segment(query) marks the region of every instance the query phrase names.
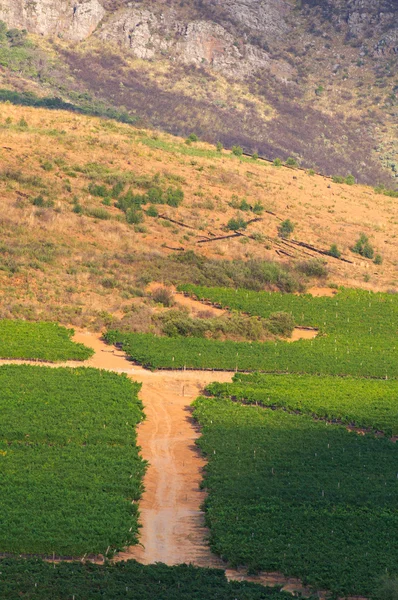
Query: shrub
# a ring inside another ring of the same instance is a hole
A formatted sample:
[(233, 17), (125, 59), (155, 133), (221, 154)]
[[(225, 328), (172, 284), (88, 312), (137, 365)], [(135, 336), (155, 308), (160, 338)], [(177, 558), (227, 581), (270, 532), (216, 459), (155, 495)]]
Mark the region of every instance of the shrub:
[(374, 250), (369, 242), (368, 238), (365, 234), (361, 234), (355, 245), (351, 248), (352, 252), (356, 253), (366, 258), (373, 259), (374, 255)]
[(53, 164), (49, 161), (45, 161), (41, 164), (41, 168), (46, 171), (51, 171), (53, 168)]
[(254, 160), (258, 160), (259, 156), (258, 153), (253, 153), (252, 158)]
[(236, 156), (241, 157), (243, 154), (243, 148), (240, 146), (233, 146), (232, 149), (232, 153)]
[(99, 185), (91, 183), (88, 189), (91, 195), (99, 197), (103, 197), (103, 198), (109, 195), (109, 192), (105, 185)]
[(356, 181), (354, 176), (350, 174), (345, 179), (345, 183), (348, 185), (353, 185), (357, 182)]
[(265, 210), (264, 207), (261, 202), (257, 201), (254, 206), (252, 210), (253, 213), (257, 215), (261, 215), (264, 211)]
[(82, 214), (83, 212), (83, 208), (79, 202), (77, 201), (75, 201), (74, 204), (72, 211), (77, 214)]
[(325, 261), (318, 259), (312, 259), (298, 263), (296, 268), (300, 272), (311, 277), (315, 277), (320, 278), (327, 277), (328, 273), (327, 267)]
[(290, 236), (293, 232), (295, 227), (293, 223), (289, 220), (291, 219), (287, 219), (281, 223), (278, 227), (278, 234), (280, 238), (286, 239), (290, 237)]
[(299, 166), (298, 165), (297, 160), (292, 157), (288, 157), (285, 164), (288, 166), (295, 167)]
[(239, 210), (246, 212), (251, 210), (251, 206), (249, 204), (246, 199), (243, 199), (240, 203), (238, 207), (236, 207), (240, 209)]
[(152, 187), (148, 190), (147, 195), (148, 199), (150, 203), (155, 204), (163, 204), (164, 202), (163, 192), (161, 188), (157, 187)]
[(271, 313), (269, 317), (269, 323), (268, 325), (269, 331), (275, 335), (278, 335), (286, 337), (290, 337), (292, 333), (295, 326), (295, 322), (292, 314), (284, 312), (277, 312), (275, 313)]
[(336, 244), (332, 244), (328, 252), (329, 255), (336, 258), (340, 258), (341, 257), (341, 253), (338, 248)]
[(147, 209), (146, 214), (151, 217), (158, 217), (158, 213), (159, 215), (157, 208), (153, 205), (152, 205)]
[(126, 221), (130, 224), (138, 225), (144, 221), (144, 217), (142, 211), (139, 209), (135, 207), (131, 207), (127, 209), (126, 214)]
[(222, 152), (223, 148), (223, 145), (219, 140), (216, 145), (216, 149), (218, 152)]
[(165, 287), (158, 287), (153, 290), (151, 295), (153, 300), (157, 303), (159, 303), (166, 307), (170, 307), (175, 304), (174, 297), (172, 291)]
[(191, 133), (188, 137), (187, 139), (191, 142), (196, 142), (200, 139), (198, 137), (195, 133)]
[(333, 176), (332, 179), (333, 182), (336, 183), (343, 184), (345, 180), (344, 177), (340, 176)]
[(94, 207), (87, 210), (87, 215), (94, 218), (102, 220), (107, 220), (111, 219), (111, 215), (104, 209), (100, 207)]
[(273, 161), (273, 166), (278, 167), (282, 166), (282, 162), (281, 159), (277, 158)]
[(313, 169), (309, 169), (307, 173), (309, 174), (307, 175), (314, 176), (315, 174), (315, 170)]
[(374, 264), (379, 265), (381, 265), (383, 261), (383, 259), (381, 255), (380, 254), (376, 254), (374, 260)]
[(169, 187), (166, 192), (166, 204), (172, 207), (178, 207), (183, 202), (184, 198), (184, 191), (179, 188), (175, 188)]
[(111, 192), (111, 196), (113, 199), (117, 199), (123, 190), (124, 188), (124, 183), (120, 181), (113, 185)]
[(247, 226), (247, 222), (240, 217), (238, 216), (230, 219), (227, 224), (227, 230), (233, 231), (237, 231), (241, 229), (246, 229)]

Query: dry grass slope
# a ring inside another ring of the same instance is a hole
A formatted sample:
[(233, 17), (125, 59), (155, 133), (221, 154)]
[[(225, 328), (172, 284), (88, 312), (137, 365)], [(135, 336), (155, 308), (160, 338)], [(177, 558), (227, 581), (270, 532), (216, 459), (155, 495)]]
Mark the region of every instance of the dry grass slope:
[[(386, 290), (398, 287), (396, 239), (398, 231), (397, 209), (398, 199), (384, 196), (365, 186), (338, 184), (327, 178), (245, 157), (237, 157), (228, 151), (217, 152), (214, 147), (198, 141), (188, 146), (183, 139), (110, 121), (59, 111), (16, 107), (2, 103), (0, 107), (0, 221), (1, 243), (0, 264), (1, 316), (34, 319), (43, 317), (77, 325), (104, 326), (132, 311), (146, 284), (154, 279), (153, 264), (171, 254), (192, 250), (210, 258), (247, 260), (253, 258), (298, 262), (314, 257), (327, 259), (332, 283)], [(144, 223), (128, 224), (124, 212), (95, 193), (95, 186), (104, 187), (108, 193), (117, 182), (124, 183), (124, 192), (145, 193), (155, 184), (163, 189), (178, 188), (184, 192), (184, 202), (178, 207), (158, 204), (157, 211), (163, 218), (144, 215)], [(334, 242), (349, 263), (320, 255), (309, 248), (281, 242), (276, 229), (285, 218), (295, 223), (293, 238), (318, 249), (328, 250)], [(362, 232), (368, 236), (376, 251), (383, 256), (383, 263), (378, 265), (349, 251)], [(238, 216), (247, 221), (254, 219), (240, 235), (217, 240), (234, 233), (226, 230), (227, 221)], [(258, 203), (265, 209), (260, 215), (237, 207), (253, 207)], [(179, 277), (174, 264), (174, 280)]]

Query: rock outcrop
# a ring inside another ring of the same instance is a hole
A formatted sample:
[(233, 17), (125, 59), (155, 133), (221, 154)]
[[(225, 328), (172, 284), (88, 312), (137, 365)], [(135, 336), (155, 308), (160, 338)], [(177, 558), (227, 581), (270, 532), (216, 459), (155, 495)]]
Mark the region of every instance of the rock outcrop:
[(290, 78), (295, 70), (285, 61), (272, 59), (266, 51), (250, 43), (238, 43), (235, 37), (220, 25), (209, 20), (197, 19), (186, 22), (182, 21), (174, 10), (166, 10), (157, 14), (148, 10), (128, 7), (120, 10), (108, 18), (97, 34), (103, 39), (120, 45), (129, 53), (141, 59), (167, 58), (186, 64), (198, 66), (207, 66), (236, 78), (244, 78), (260, 69), (267, 69), (283, 80)]
[(6, 22), (9, 28), (26, 29), (30, 32), (47, 36), (54, 35), (60, 35), (72, 40), (79, 41), (84, 39), (91, 35), (105, 14), (105, 10), (98, 0), (0, 0), (0, 19)]

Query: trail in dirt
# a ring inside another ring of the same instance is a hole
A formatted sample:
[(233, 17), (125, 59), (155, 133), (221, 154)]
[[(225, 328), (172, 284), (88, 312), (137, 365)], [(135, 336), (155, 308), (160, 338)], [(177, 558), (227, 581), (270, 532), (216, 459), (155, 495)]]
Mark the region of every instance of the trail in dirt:
[[(76, 367), (87, 366), (125, 374), (142, 384), (141, 397), (147, 419), (138, 427), (138, 441), (143, 456), (149, 463), (144, 482), (145, 491), (140, 502), (141, 543), (118, 554), (115, 560), (125, 560), (134, 559), (144, 564), (160, 562), (170, 565), (185, 563), (203, 567), (223, 568), (229, 580), (250, 581), (264, 585), (281, 586), (286, 590), (307, 596), (314, 594), (298, 580), (278, 573), (263, 573), (257, 576), (248, 576), (244, 570), (227, 569), (221, 559), (212, 554), (206, 541), (208, 534), (204, 521), (204, 514), (200, 508), (205, 498), (205, 492), (200, 489), (203, 468), (206, 464), (195, 445), (199, 433), (192, 418), (190, 406), (193, 400), (203, 389), (206, 384), (214, 381), (227, 382), (232, 380), (232, 373), (189, 371), (168, 371), (150, 372), (128, 361), (124, 353), (106, 345), (98, 335), (87, 332), (77, 332), (73, 340), (94, 348), (95, 354), (86, 362), (69, 362), (61, 364), (45, 364), (52, 367), (63, 366)], [(1, 360), (0, 364), (26, 364), (30, 361)], [(323, 591), (317, 594), (322, 598), (327, 595)]]

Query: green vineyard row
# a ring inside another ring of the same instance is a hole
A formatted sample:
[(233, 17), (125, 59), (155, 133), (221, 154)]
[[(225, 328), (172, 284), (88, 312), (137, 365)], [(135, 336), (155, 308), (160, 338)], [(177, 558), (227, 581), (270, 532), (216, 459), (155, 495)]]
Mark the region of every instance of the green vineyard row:
[(137, 397), (139, 386), (132, 384), (126, 376), (86, 368), (68, 369), (21, 365), (0, 367), (0, 384), (2, 391), (0, 402), (1, 421), (0, 426), (0, 504), (1, 508), (0, 531), (0, 553), (53, 555), (58, 556), (82, 556), (86, 554), (111, 554), (118, 549), (137, 542), (138, 524), (138, 501), (142, 492), (142, 479), (145, 469), (136, 444), (136, 425), (143, 419), (142, 406)]
[(275, 408), (284, 408), (331, 421), (337, 421), (345, 424), (384, 432), (388, 436), (398, 436), (398, 380), (380, 380), (292, 375), (287, 376), (256, 374), (235, 374), (233, 383), (212, 383), (207, 388), (207, 393), (220, 398), (229, 398), (248, 404), (253, 404)]
[(53, 362), (73, 360), (86, 360), (93, 354), (93, 350), (81, 344), (75, 343), (71, 340), (73, 330), (51, 323), (44, 322), (34, 323), (24, 321), (0, 320), (0, 358), (7, 359), (19, 359), (49, 361)]
[(386, 438), (376, 438), (370, 435), (360, 436), (340, 426), (314, 420), (306, 415), (293, 415), (283, 411), (273, 411), (253, 406), (243, 406), (227, 399), (199, 398), (194, 403), (194, 415), (203, 430), (198, 444), (208, 459), (204, 482), (208, 495), (205, 505), (207, 523), (210, 529), (210, 542), (212, 550), (234, 565), (248, 565), (252, 570), (280, 571), (289, 576), (295, 576), (318, 589), (327, 589), (339, 596), (358, 595), (370, 597), (375, 594), (381, 575), (388, 573), (397, 574), (398, 550), (396, 539), (398, 513), (397, 448)]

